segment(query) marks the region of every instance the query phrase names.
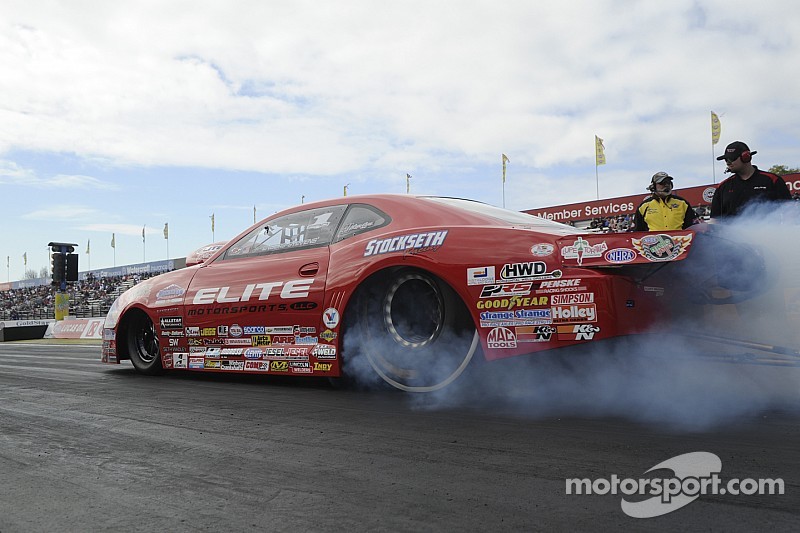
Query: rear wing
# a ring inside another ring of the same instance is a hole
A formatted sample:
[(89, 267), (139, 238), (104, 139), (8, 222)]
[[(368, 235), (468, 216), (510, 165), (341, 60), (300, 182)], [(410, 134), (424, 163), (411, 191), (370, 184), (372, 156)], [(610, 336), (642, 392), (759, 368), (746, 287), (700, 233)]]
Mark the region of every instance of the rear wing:
[(679, 231), (613, 233), (601, 234), (583, 234), (564, 237), (557, 241), (563, 267), (609, 267), (633, 264), (647, 264), (680, 261), (686, 258), (691, 247), (695, 233), (689, 229)]

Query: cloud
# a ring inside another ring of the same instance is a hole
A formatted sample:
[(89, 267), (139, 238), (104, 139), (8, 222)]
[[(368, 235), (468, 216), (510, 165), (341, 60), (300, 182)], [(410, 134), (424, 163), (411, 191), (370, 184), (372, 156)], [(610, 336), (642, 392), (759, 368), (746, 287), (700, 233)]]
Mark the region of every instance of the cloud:
[(21, 218), (28, 220), (37, 220), (54, 222), (75, 221), (84, 220), (92, 218), (96, 218), (100, 216), (100, 212), (94, 208), (77, 205), (55, 205), (49, 208), (34, 211), (24, 214)]

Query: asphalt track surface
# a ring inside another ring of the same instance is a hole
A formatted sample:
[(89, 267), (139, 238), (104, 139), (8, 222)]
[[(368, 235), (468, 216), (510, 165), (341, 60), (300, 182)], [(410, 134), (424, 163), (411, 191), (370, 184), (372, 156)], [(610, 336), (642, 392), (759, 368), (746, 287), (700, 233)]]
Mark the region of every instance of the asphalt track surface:
[[(98, 363), (99, 346), (0, 343), (0, 527), (2, 533), (41, 531), (450, 531), (631, 530), (797, 531), (800, 515), (800, 413), (769, 406), (700, 429), (621, 416), (564, 416), (481, 405), (427, 405), (414, 394), (338, 390), (318, 381), (178, 373), (155, 378), (138, 376), (127, 362), (115, 367)], [(674, 456), (697, 451), (709, 451), (721, 457), (723, 478), (782, 478), (785, 483), (785, 495), (705, 495), (681, 509), (659, 517), (635, 520), (621, 512), (619, 495), (566, 495), (566, 478), (640, 477), (651, 467)]]

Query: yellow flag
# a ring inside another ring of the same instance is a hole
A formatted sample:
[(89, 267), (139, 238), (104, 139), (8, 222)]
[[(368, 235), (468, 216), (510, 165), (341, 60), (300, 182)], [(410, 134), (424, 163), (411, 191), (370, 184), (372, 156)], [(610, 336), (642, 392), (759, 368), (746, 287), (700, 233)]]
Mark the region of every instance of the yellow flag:
[(711, 110), (711, 125), (712, 141), (712, 145), (718, 144), (721, 132), (721, 124), (718, 115)]
[(502, 155), (502, 182), (505, 183), (506, 179), (506, 164), (510, 161), (508, 157), (504, 154), (500, 154)]
[(163, 231), (164, 238), (168, 240), (169, 236), (168, 223), (165, 223)]
[(27, 255), (26, 251), (23, 255), (24, 265), (26, 268), (27, 264)]
[(90, 254), (90, 240), (87, 240), (86, 254)]
[(606, 159), (605, 159), (603, 139), (602, 139), (595, 135), (596, 155), (596, 164), (597, 166), (606, 164)]

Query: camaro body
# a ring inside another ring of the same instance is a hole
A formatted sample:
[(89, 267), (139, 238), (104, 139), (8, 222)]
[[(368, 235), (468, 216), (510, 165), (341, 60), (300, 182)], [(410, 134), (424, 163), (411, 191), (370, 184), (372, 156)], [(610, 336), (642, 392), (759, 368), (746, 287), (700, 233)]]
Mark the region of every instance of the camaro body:
[[(339, 377), (348, 333), (346, 325), (352, 297), (364, 282), (380, 272), (419, 271), (450, 287), (469, 312), (486, 361), (525, 355), (646, 331), (665, 306), (665, 286), (642, 280), (634, 273), (688, 257), (695, 234), (692, 230), (655, 233), (593, 234), (558, 223), (465, 200), (397, 195), (373, 195), (342, 198), (293, 207), (257, 223), (223, 245), (202, 263), (151, 278), (129, 289), (116, 300), (104, 324), (102, 362), (117, 363), (130, 357), (129, 318), (144, 313), (153, 324), (161, 366), (165, 369)], [(419, 313), (428, 312), (421, 300)]]

